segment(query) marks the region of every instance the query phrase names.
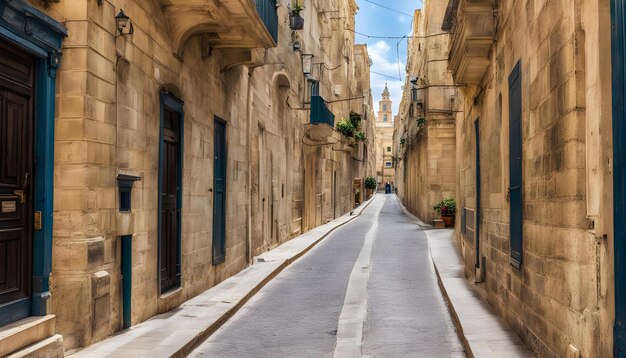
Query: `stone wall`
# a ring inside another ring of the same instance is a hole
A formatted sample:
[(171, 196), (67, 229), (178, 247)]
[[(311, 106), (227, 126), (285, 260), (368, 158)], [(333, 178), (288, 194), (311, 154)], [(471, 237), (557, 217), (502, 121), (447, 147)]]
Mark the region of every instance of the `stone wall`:
[[(465, 85), (457, 117), (458, 207), (475, 213), (477, 196), (480, 192), (479, 216), (480, 256), (485, 260), (480, 270), (475, 269), (475, 241), (469, 230), (456, 229), (456, 240), (465, 259), (467, 278), (477, 281), (479, 290), (505, 320), (539, 356), (566, 356), (575, 350), (587, 358), (612, 356), (612, 239), (612, 214), (610, 206), (597, 205), (611, 196), (610, 160), (606, 145), (610, 139), (610, 79), (610, 46), (608, 1), (503, 1), (497, 2), (496, 23), (497, 32), (488, 57), (488, 69), (478, 85)], [(518, 60), (521, 64), (522, 118), (522, 143), (523, 261), (520, 270), (510, 264), (509, 137), (509, 96), (508, 77)], [(481, 178), (480, 191), (476, 187), (476, 141), (474, 122), (479, 119)], [(461, 8), (456, 21), (470, 21)]]
[(399, 158), (395, 177), (399, 183), (398, 194), (406, 208), (425, 222), (430, 222), (439, 217), (432, 207), (446, 197), (455, 197), (456, 177), (456, 138), (454, 116), (456, 91), (450, 73), (447, 68), (449, 34), (441, 32), (440, 25), (446, 9), (445, 2), (425, 1), (423, 9), (415, 12), (413, 34), (414, 38), (410, 40), (407, 64), (407, 75), (395, 129), (394, 147)]
[[(55, 152), (54, 232), (51, 312), (57, 316), (57, 331), (63, 335), (66, 351), (97, 342), (121, 329), (121, 235), (132, 233), (132, 325), (177, 306), (250, 265), (251, 258), (352, 209), (354, 198), (353, 179), (364, 177), (373, 164), (372, 150), (365, 160), (352, 152), (337, 152), (328, 147), (316, 148), (311, 168), (305, 168), (305, 150), (302, 139), (309, 117), (306, 80), (303, 76), (300, 55), (291, 49), (292, 33), (288, 26), (287, 1), (279, 1), (279, 40), (276, 48), (252, 50), (253, 61), (246, 66), (233, 64), (227, 50), (209, 49), (203, 36), (192, 36), (181, 50), (175, 48), (170, 22), (160, 1), (108, 0), (64, 1), (40, 8), (66, 25), (70, 33), (63, 45), (63, 62), (58, 74)], [(158, 195), (160, 94), (164, 90), (184, 102), (182, 184), (181, 288), (160, 296), (158, 288)], [(356, 62), (370, 61), (361, 53), (355, 62), (354, 34), (343, 29), (354, 22), (355, 2), (309, 1), (303, 14), (307, 23), (300, 39), (305, 51), (316, 54), (315, 76), (322, 80), (321, 91), (326, 100), (337, 100), (369, 93), (369, 66), (354, 67)], [(226, 262), (212, 265), (213, 168), (213, 141), (215, 116), (227, 122)], [(134, 184), (131, 214), (119, 214), (116, 176), (121, 173), (142, 177)], [(374, 112), (362, 99), (330, 106), (338, 119), (350, 112)], [(116, 37), (115, 16), (122, 6), (134, 25), (134, 34)], [(342, 16), (331, 15), (319, 11), (336, 7)], [(341, 66), (342, 71), (332, 72), (320, 65)], [(310, 188), (305, 189), (306, 176), (313, 177)], [(305, 226), (303, 217), (312, 216), (316, 218)], [(367, 130), (373, 141), (373, 126), (367, 123)], [(337, 188), (330, 189), (336, 171)], [(342, 55), (341, 48), (350, 55), (347, 61)], [(306, 200), (314, 201), (307, 212)]]

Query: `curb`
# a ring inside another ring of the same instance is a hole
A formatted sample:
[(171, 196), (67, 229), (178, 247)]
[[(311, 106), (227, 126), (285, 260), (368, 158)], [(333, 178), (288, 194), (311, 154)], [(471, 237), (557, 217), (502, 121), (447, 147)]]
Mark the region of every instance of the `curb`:
[(395, 197), (402, 211), (416, 222), (417, 225), (423, 228), (431, 228), (434, 226), (427, 224), (417, 217), (408, 211), (400, 199), (397, 195), (398, 194), (394, 194)]
[(438, 285), (445, 301), (451, 316), (453, 322), (457, 332), (457, 335), (463, 346), (466, 354), (468, 358), (475, 358), (473, 351), (464, 333), (462, 325), (457, 313), (452, 303), (444, 284), (432, 254), (432, 250), (430, 246), (430, 240), (429, 243), (429, 250), (431, 258), (432, 263), (437, 277)]
[(267, 276), (234, 306), (224, 314), (210, 326), (176, 352), (169, 357), (180, 358), (188, 356), (194, 349), (207, 339), (225, 323), (258, 292), (268, 283), (285, 269), (300, 258), (307, 253), (336, 230), (351, 222), (360, 216), (365, 209), (372, 203), (377, 194), (375, 192), (372, 197), (350, 212), (355, 212), (354, 216), (344, 222), (339, 224), (323, 234), (320, 238), (292, 257), (287, 259), (279, 266)]
[[(467, 278), (462, 273), (464, 266), (461, 257), (458, 253), (453, 237), (449, 237), (444, 231), (452, 231), (448, 229), (438, 229), (426, 231), (431, 259), (436, 275), (439, 288), (446, 303), (458, 337), (465, 351), (466, 356), (470, 358), (479, 357), (497, 357), (504, 356), (514, 358), (528, 358), (536, 356), (522, 340), (520, 336), (496, 313), (491, 305), (467, 282)], [(483, 331), (487, 326), (489, 331), (489, 338), (485, 337)], [(455, 250), (454, 254), (448, 250)]]

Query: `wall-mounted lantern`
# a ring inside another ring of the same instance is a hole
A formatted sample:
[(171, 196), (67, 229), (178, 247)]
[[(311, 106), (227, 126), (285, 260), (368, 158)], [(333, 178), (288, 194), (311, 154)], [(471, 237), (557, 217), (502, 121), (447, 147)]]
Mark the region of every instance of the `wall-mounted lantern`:
[(119, 13), (115, 16), (116, 24), (117, 29), (119, 33), (116, 37), (132, 34), (134, 33), (134, 28), (132, 22), (130, 22), (130, 18), (124, 13), (122, 9), (121, 9)]
[(314, 56), (313, 54), (302, 54), (302, 65), (303, 73), (306, 77), (312, 73), (312, 60)]

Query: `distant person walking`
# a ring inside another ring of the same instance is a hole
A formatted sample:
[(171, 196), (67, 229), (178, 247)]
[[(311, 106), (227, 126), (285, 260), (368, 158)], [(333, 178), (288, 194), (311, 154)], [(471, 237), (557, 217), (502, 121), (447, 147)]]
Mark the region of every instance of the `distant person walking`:
[(391, 192), (391, 185), (388, 181), (385, 185), (385, 192), (386, 194), (390, 194)]

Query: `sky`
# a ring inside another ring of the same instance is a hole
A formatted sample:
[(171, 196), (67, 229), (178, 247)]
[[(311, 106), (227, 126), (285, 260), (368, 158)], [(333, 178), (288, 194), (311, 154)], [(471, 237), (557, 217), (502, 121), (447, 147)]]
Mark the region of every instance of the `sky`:
[(359, 8), (356, 18), (356, 32), (355, 37), (357, 43), (366, 43), (370, 57), (374, 63), (371, 69), (371, 85), (374, 98), (374, 111), (378, 112), (378, 102), (381, 98), (381, 94), (387, 81), (393, 104), (393, 114), (396, 115), (402, 94), (402, 88), (405, 77), (405, 67), (407, 55), (407, 39), (372, 38), (363, 35), (386, 37), (394, 37), (408, 35), (411, 31), (413, 11), (417, 8), (422, 8), (422, 0), (356, 0)]

